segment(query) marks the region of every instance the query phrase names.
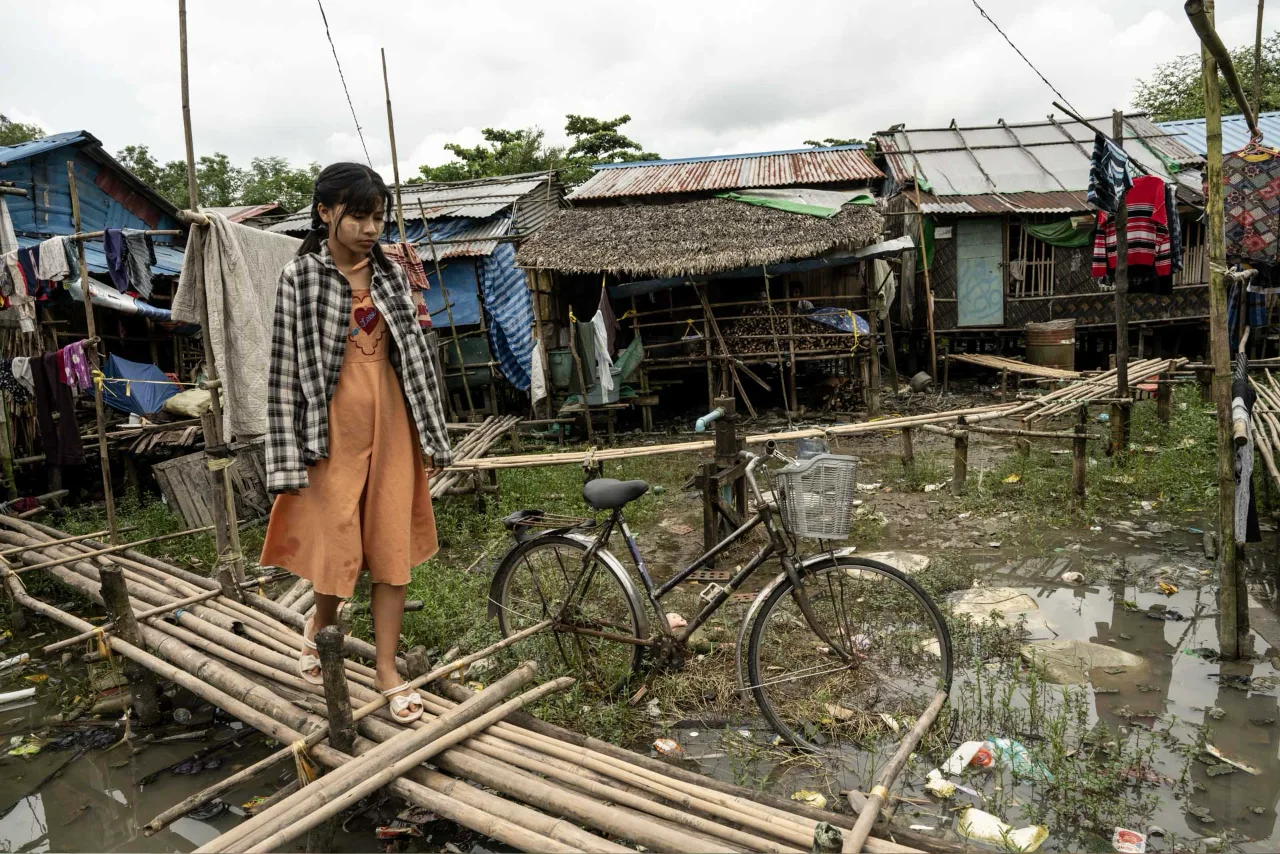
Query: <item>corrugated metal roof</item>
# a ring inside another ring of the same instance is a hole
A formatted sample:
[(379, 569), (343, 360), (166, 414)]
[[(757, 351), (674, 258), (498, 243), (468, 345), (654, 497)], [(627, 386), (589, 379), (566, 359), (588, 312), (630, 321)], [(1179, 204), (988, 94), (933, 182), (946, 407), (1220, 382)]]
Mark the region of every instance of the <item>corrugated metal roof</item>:
[[(914, 170), (931, 185), (933, 193), (940, 196), (1034, 193), (1073, 193), (1087, 189), (1090, 155), (1095, 135), (1085, 126), (1065, 118), (1057, 124), (1050, 122), (915, 130), (898, 128), (875, 135), (894, 180), (900, 185), (910, 184)], [(1135, 140), (1125, 146), (1130, 156), (1152, 173), (1179, 183), (1185, 197), (1200, 198), (1200, 179), (1193, 169), (1182, 169), (1172, 176), (1162, 157), (1182, 166), (1196, 165), (1204, 159), (1140, 115), (1126, 117), (1126, 139)], [(1094, 125), (1111, 126), (1109, 117), (1091, 120)]]
[[(433, 221), (431, 235), (434, 240), (444, 241), (435, 246), (441, 260), (463, 257), (484, 257), (492, 254), (499, 244), (497, 238), (505, 236), (509, 233), (511, 220), (509, 216), (496, 216), (488, 220), (478, 222), (470, 219), (456, 219), (438, 223)], [(419, 219), (411, 226), (406, 222), (406, 239), (415, 243), (419, 256), (425, 261), (432, 261), (431, 245), (426, 242), (425, 224)]]
[(1085, 193), (1058, 192), (961, 195), (938, 195), (922, 193), (920, 200), (922, 209), (929, 214), (988, 214), (992, 213), (1047, 214), (1084, 212), (1090, 210), (1085, 200)]
[(799, 186), (865, 181), (881, 178), (883, 174), (866, 155), (863, 145), (833, 147), (630, 163), (606, 164), (595, 167), (595, 174), (571, 193), (571, 200), (691, 193), (762, 187)]
[(252, 218), (284, 210), (279, 203), (273, 202), (259, 205), (249, 205), (225, 207), (201, 207), (202, 211), (218, 213), (230, 221), (240, 223)]
[(0, 166), (52, 151), (62, 147), (88, 140), (95, 144), (99, 144), (97, 139), (85, 131), (72, 131), (44, 137), (40, 139), (9, 146), (0, 146)]
[[(513, 206), (519, 200), (537, 190), (545, 191), (548, 181), (548, 173), (531, 173), (526, 175), (506, 176), (477, 181), (436, 184), (405, 184), (401, 186), (401, 196), (406, 222), (420, 220), (424, 209), (428, 220), (444, 217), (463, 217), (477, 219), (486, 219)], [(307, 231), (310, 226), (310, 205), (302, 211), (268, 226), (267, 230), (277, 232)], [(558, 207), (561, 196), (560, 185), (553, 178), (551, 196)]]
[[(1204, 118), (1154, 123), (1157, 127), (1175, 136), (1181, 144), (1203, 156), (1208, 153)], [(1250, 132), (1242, 114), (1222, 116), (1223, 152), (1239, 151), (1249, 142)], [(1264, 136), (1263, 143), (1273, 147), (1280, 146), (1280, 110), (1258, 114), (1258, 125)]]

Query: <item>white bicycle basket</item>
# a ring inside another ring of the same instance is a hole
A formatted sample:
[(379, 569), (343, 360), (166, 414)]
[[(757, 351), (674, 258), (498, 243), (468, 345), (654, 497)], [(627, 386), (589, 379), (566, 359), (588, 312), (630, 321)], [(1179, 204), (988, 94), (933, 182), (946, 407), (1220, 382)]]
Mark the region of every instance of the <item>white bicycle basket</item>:
[(773, 473), (776, 480), (784, 525), (797, 537), (816, 539), (844, 540), (849, 538), (856, 497), (856, 457), (820, 453), (812, 458), (789, 464)]

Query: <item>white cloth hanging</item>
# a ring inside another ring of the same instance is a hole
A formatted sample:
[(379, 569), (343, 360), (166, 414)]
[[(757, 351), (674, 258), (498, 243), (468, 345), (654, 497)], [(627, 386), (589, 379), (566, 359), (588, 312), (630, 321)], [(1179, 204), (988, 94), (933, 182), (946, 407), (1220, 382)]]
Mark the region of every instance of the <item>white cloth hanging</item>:
[(605, 317), (599, 309), (590, 322), (595, 336), (595, 353), (598, 381), (603, 397), (613, 390), (614, 386), (612, 375), (612, 361), (608, 348), (608, 335)]
[(0, 255), (5, 255), (11, 252), (15, 252), (19, 247), (12, 220), (4, 196), (0, 195)]
[(543, 346), (541, 340), (535, 340), (531, 364), (531, 384), (530, 388), (533, 405), (535, 405), (548, 396), (546, 381), (543, 365)]
[(67, 261), (66, 246), (66, 239), (62, 237), (55, 237), (44, 241), (40, 245), (38, 268), (36, 272), (39, 278), (47, 281), (60, 282), (67, 278), (71, 272)]

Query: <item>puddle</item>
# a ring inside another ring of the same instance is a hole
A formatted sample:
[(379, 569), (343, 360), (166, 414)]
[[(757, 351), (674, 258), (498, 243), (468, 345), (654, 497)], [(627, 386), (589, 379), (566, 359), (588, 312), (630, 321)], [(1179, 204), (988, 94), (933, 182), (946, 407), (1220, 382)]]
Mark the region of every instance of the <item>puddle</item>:
[[(103, 733), (99, 741), (77, 758), (77, 746), (60, 749), (49, 743), (33, 756), (0, 756), (0, 850), (34, 852), (126, 851), (133, 852), (189, 852), (236, 826), (245, 814), (240, 805), (257, 796), (268, 795), (293, 778), (293, 766), (287, 762), (223, 796), (224, 807), (207, 808), (204, 817), (185, 816), (149, 838), (142, 827), (159, 813), (226, 776), (261, 759), (278, 748), (250, 728), (224, 718), (186, 694), (177, 700), (191, 702), (193, 717), (185, 727), (174, 724), (144, 733), (135, 732), (132, 743), (117, 744), (125, 730), (116, 721), (87, 718), (72, 724), (49, 726), (49, 716), (58, 714), (60, 697), (72, 697), (86, 682), (86, 668), (78, 663), (62, 668), (56, 659), (45, 669), (34, 663), (0, 675), (0, 692), (32, 687), (26, 676), (47, 674), (48, 678), (36, 684), (36, 697), (24, 707), (0, 707), (0, 740), (7, 752), (11, 738), (29, 741), (32, 734), (51, 740), (76, 732)], [(374, 839), (374, 828), (394, 818), (399, 802), (374, 800), (365, 812), (351, 816), (335, 838), (333, 852), (381, 851), (385, 845)], [(428, 838), (410, 840), (422, 850), (436, 850), (465, 833), (448, 822), (423, 826)], [(230, 741), (228, 746), (185, 768), (199, 773), (176, 773), (166, 769), (203, 749)], [(204, 731), (202, 738), (163, 745), (144, 740)], [(0, 650), (0, 657), (16, 656), (25, 647), (12, 641)], [(27, 649), (54, 641), (57, 636), (51, 633), (29, 641)], [(62, 766), (60, 774), (44, 780)]]
[[(1012, 547), (977, 551), (962, 559), (989, 588), (1004, 588), (1034, 604), (1029, 636), (1055, 643), (1082, 642), (1133, 655), (1132, 666), (1091, 668), (1080, 686), (1049, 685), (1022, 662), (973, 662), (977, 648), (957, 648), (949, 744), (934, 744), (905, 777), (908, 802), (898, 805), (896, 824), (936, 829), (937, 838), (956, 843), (957, 812), (967, 804), (992, 812), (1016, 827), (1041, 822), (1051, 829), (1043, 851), (1108, 850), (1115, 826), (1163, 831), (1149, 840), (1148, 851), (1195, 849), (1222, 839), (1233, 851), (1275, 851), (1280, 838), (1276, 823), (1280, 794), (1280, 669), (1280, 621), (1274, 609), (1275, 578), (1253, 578), (1251, 658), (1240, 662), (1217, 662), (1217, 614), (1213, 572), (1201, 553), (1199, 532), (1181, 529), (1153, 538), (1108, 529), (1058, 532), (1064, 543), (1021, 557)], [(655, 734), (675, 738), (686, 752), (688, 768), (787, 797), (799, 791), (818, 792), (831, 804), (842, 804), (846, 789), (866, 790), (897, 742), (890, 734), (872, 749), (852, 750), (818, 761), (771, 744), (772, 734), (750, 707), (729, 719), (660, 721)], [(942, 801), (925, 793), (925, 775), (963, 741), (1001, 737), (1017, 739), (1062, 776), (1053, 785), (1007, 772), (970, 769), (950, 779), (975, 791)], [(1256, 775), (1204, 754), (1210, 745), (1225, 759), (1251, 766)], [(1086, 584), (1065, 584), (1059, 580), (1064, 572), (1084, 572)], [(1271, 542), (1252, 550), (1259, 562), (1269, 559)], [(1158, 588), (1160, 580), (1178, 589), (1169, 596)]]

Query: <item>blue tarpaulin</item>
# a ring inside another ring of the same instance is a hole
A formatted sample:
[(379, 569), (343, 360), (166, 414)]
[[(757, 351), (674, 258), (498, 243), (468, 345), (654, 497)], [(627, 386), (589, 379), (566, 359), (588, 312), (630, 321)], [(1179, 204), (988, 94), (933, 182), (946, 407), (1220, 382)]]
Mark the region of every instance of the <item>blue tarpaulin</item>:
[(130, 361), (111, 354), (107, 359), (103, 372), (107, 379), (103, 383), (103, 402), (122, 412), (145, 415), (159, 411), (166, 400), (178, 393), (179, 389), (165, 373), (155, 365)]
[(845, 333), (851, 333), (855, 331), (854, 323), (856, 319), (856, 330), (858, 334), (869, 334), (870, 328), (868, 321), (847, 309), (836, 307), (818, 307), (804, 314), (805, 318), (813, 321), (818, 322)]
[(425, 301), (434, 327), (446, 327), (450, 326), (450, 314), (445, 308), (444, 296), (447, 291), (453, 322), (459, 326), (478, 324), (480, 320), (480, 313), (475, 263), (470, 259), (463, 259), (442, 265), (444, 288), (439, 287), (433, 264), (426, 264), (430, 289), (425, 292)]
[(529, 389), (531, 382), (533, 339), (533, 305), (524, 271), (515, 265), (515, 247), (510, 243), (501, 243), (484, 261), (481, 274), (486, 309), (493, 320), (488, 330), (494, 356), (503, 374), (514, 387), (521, 391)]

